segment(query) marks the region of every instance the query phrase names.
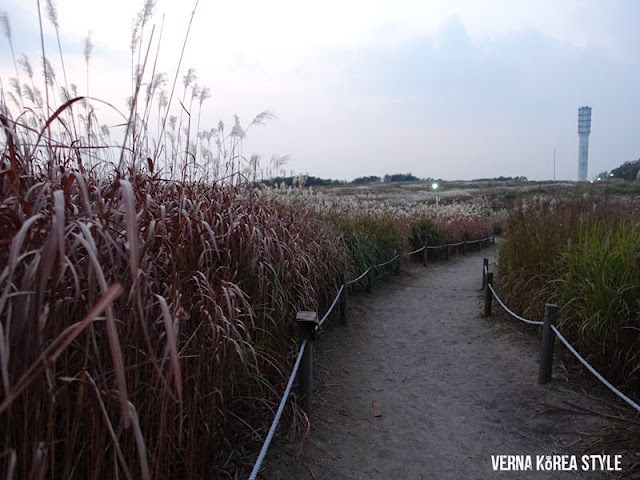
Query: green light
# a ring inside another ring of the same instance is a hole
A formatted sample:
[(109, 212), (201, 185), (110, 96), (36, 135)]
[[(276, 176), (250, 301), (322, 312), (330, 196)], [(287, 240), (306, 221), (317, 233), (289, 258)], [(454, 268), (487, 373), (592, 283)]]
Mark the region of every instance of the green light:
[(438, 184), (437, 183), (433, 183), (432, 185), (432, 189), (435, 190), (439, 189), (438, 188)]

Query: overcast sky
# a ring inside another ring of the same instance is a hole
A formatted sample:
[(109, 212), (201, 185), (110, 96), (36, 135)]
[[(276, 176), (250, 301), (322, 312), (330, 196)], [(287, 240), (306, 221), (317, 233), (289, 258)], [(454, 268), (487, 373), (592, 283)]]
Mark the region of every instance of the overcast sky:
[[(299, 0), (199, 1), (179, 76), (179, 83), (189, 67), (195, 69), (198, 86), (210, 88), (212, 96), (203, 103), (201, 130), (216, 126), (220, 119), (230, 126), (236, 113), (245, 124), (263, 110), (270, 110), (277, 118), (250, 131), (243, 148), (245, 156), (257, 152), (266, 162), (274, 154), (292, 156), (286, 171), (347, 180), (360, 176), (410, 172), (417, 176), (453, 179), (522, 175), (535, 180), (552, 179), (554, 146), (556, 150), (556, 179), (576, 179), (578, 160), (577, 113), (581, 105), (593, 107), (589, 159), (589, 177), (640, 157), (640, 85), (640, 2), (633, 0), (453, 0), (431, 1), (325, 0), (313, 3)], [(67, 75), (83, 95), (86, 88), (83, 41), (90, 29), (94, 47), (90, 61), (89, 93), (125, 110), (125, 99), (130, 93), (132, 20), (143, 6), (143, 0), (56, 0), (56, 4)], [(162, 31), (158, 69), (173, 79), (193, 8), (188, 1), (158, 0), (151, 23), (156, 25), (154, 42)], [(36, 0), (2, 0), (0, 11), (8, 12), (17, 57), (24, 52), (35, 66), (40, 54)], [(15, 73), (7, 40), (0, 42), (0, 72), (5, 90)], [(46, 0), (41, 0), (47, 53), (56, 70), (59, 65), (54, 29), (44, 15)]]

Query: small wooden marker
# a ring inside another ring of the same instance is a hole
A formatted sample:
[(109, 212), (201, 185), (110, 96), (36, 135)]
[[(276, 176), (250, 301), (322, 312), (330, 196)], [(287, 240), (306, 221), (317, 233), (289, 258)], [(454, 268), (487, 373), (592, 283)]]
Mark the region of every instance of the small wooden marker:
[(380, 403), (375, 401), (373, 403), (373, 416), (376, 417), (380, 417), (382, 414), (382, 408)]

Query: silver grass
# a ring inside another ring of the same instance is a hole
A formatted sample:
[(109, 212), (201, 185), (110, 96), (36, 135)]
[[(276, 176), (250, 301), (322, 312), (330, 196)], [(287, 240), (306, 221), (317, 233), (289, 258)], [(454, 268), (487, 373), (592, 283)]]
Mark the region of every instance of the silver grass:
[(200, 93), (200, 90), (198, 85), (196, 84), (194, 84), (192, 88), (191, 101), (192, 103), (194, 99), (199, 97)]
[(27, 56), (23, 53), (18, 59), (18, 63), (29, 77), (29, 78), (33, 78), (33, 70)]
[(34, 92), (31, 87), (27, 84), (25, 84), (23, 88), (24, 92), (24, 97), (25, 97), (30, 101), (35, 104), (36, 100)]
[(9, 79), (9, 82), (12, 87), (16, 93), (19, 99), (20, 98), (22, 97), (22, 90), (21, 85), (18, 79), (13, 77)]
[(266, 110), (257, 115), (253, 120), (250, 125), (252, 126), (255, 125), (263, 125), (265, 124), (267, 120), (271, 120), (276, 118), (274, 114), (267, 110)]
[(59, 27), (57, 12), (54, 1), (52, 0), (47, 0), (46, 5), (46, 15), (47, 17), (54, 26), (57, 31)]
[(91, 30), (89, 30), (88, 34), (83, 41), (84, 48), (83, 51), (85, 60), (88, 65), (90, 59), (93, 48), (93, 44), (91, 40)]
[(46, 80), (49, 86), (53, 86), (54, 83), (56, 79), (55, 72), (51, 64), (47, 58), (46, 57), (43, 59), (44, 75)]
[(12, 33), (8, 15), (6, 11), (4, 11), (0, 13), (0, 25), (3, 31), (3, 34), (10, 42), (12, 38)]
[(230, 135), (232, 137), (236, 137), (240, 139), (241, 140), (245, 137), (246, 133), (245, 131), (240, 124), (240, 121), (238, 115), (234, 115), (235, 120), (235, 124), (232, 129)]
[(65, 87), (60, 87), (60, 96), (62, 100), (62, 103), (66, 103), (71, 100), (71, 98), (68, 91)]
[(195, 74), (195, 69), (193, 68), (189, 68), (187, 73), (183, 78), (183, 82), (185, 89), (185, 94), (186, 92), (186, 88), (198, 78)]
[(200, 105), (208, 98), (211, 96), (210, 91), (211, 90), (207, 87), (203, 87), (199, 94), (199, 101)]

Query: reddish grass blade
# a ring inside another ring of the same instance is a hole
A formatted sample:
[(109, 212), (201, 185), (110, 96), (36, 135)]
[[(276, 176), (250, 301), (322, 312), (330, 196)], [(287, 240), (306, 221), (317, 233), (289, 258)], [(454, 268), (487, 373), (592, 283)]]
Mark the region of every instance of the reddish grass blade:
[(44, 480), (46, 473), (47, 462), (47, 458), (48, 454), (45, 442), (39, 442), (32, 460), (32, 466), (29, 478), (35, 480)]
[(0, 457), (10, 456), (9, 457), (7, 468), (4, 478), (7, 480), (13, 480), (15, 477), (15, 470), (17, 462), (17, 458), (15, 450), (11, 449), (8, 449), (1, 453)]
[(2, 376), (2, 382), (5, 394), (8, 393), (10, 389), (9, 384), (9, 353), (10, 349), (9, 344), (9, 340), (7, 335), (5, 335), (5, 331), (2, 323), (0, 321), (0, 372)]
[(60, 262), (64, 257), (64, 240), (65, 218), (65, 198), (63, 190), (56, 190), (53, 195), (54, 199), (54, 204), (55, 210), (52, 228), (52, 234), (56, 239)]
[[(121, 405), (124, 425), (127, 429), (130, 424), (127, 412), (128, 392), (123, 362), (123, 357), (115, 320), (112, 309), (108, 306), (105, 311), (106, 319), (107, 334), (116, 378)], [(106, 292), (107, 286), (102, 267), (97, 257), (97, 248), (93, 237), (87, 225), (81, 223), (79, 225), (85, 236), (84, 238), (76, 234), (76, 238), (84, 245), (99, 282), (101, 289)]]
[(121, 449), (119, 440), (114, 430), (99, 390), (94, 380), (89, 373), (85, 371), (84, 375), (92, 386), (94, 392), (106, 425), (108, 431), (113, 441), (113, 447), (116, 453), (116, 455), (123, 469), (127, 479), (131, 480), (133, 478), (130, 472), (123, 453)]
[(179, 362), (176, 333), (173, 326), (170, 312), (165, 299), (161, 295), (156, 295), (156, 297), (159, 301), (161, 306), (163, 320), (167, 337), (167, 348), (169, 352), (174, 379), (179, 401), (182, 404), (182, 394), (183, 390), (182, 381), (182, 375)]
[(141, 430), (137, 412), (134, 406), (128, 401), (128, 416), (132, 422), (136, 444), (140, 461), (142, 478), (144, 480), (150, 480), (150, 474), (146, 447), (142, 431)]
[[(37, 221), (43, 218), (42, 214), (36, 214), (26, 220), (23, 224), (11, 243), (8, 262), (8, 272), (5, 271), (8, 277), (13, 273), (17, 264), (18, 256), (22, 248), (25, 238), (30, 227)], [(0, 281), (4, 280), (4, 275), (0, 275)]]
[(43, 354), (39, 360), (25, 373), (15, 389), (7, 395), (5, 399), (0, 406), (0, 414), (14, 402), (17, 397), (23, 393), (64, 350), (96, 317), (103, 313), (118, 296), (122, 294), (123, 290), (119, 284), (113, 284), (106, 292), (96, 304), (81, 321), (74, 324), (67, 328), (51, 345)]
[(120, 179), (120, 183), (124, 206), (128, 239), (130, 254), (130, 267), (133, 279), (136, 280), (138, 274), (139, 262), (139, 241), (135, 202), (135, 196), (132, 185), (129, 181)]

